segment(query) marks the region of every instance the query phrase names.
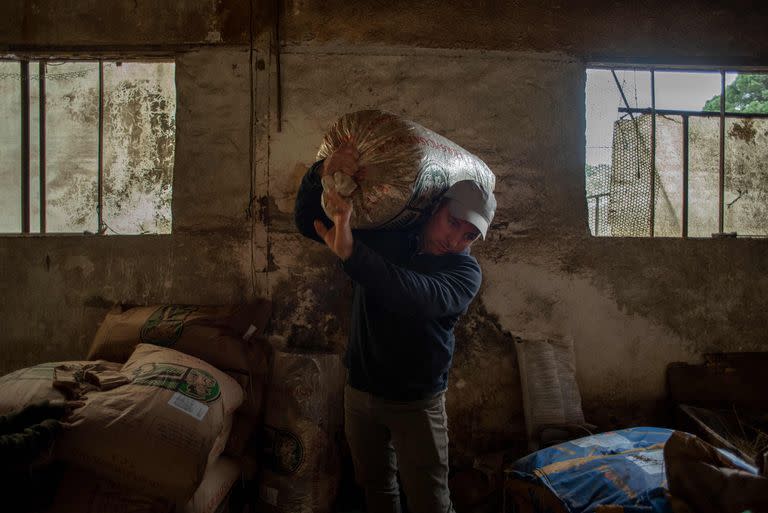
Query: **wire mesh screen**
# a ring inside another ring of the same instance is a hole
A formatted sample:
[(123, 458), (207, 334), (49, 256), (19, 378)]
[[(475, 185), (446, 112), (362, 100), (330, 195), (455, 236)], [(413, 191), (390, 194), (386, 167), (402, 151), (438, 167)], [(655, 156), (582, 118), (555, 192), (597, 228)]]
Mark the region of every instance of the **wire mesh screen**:
[(612, 236), (650, 236), (652, 172), (651, 116), (643, 115), (617, 120), (614, 124), (613, 145), (610, 181), (610, 196), (608, 214), (609, 221)]
[[(611, 218), (615, 217), (613, 195), (616, 190), (622, 189), (623, 185), (613, 183), (614, 140), (616, 136), (616, 120), (631, 119), (627, 114), (620, 113), (619, 109), (628, 107), (639, 109), (650, 107), (650, 72), (636, 69), (589, 69), (587, 73), (586, 96), (586, 114), (587, 120), (585, 181), (590, 233), (596, 236), (617, 236), (626, 234), (626, 229), (619, 227), (618, 233), (612, 224)], [(630, 169), (630, 157), (635, 162), (637, 156), (628, 147), (621, 157), (626, 169)], [(634, 143), (625, 137), (618, 137), (634, 148)], [(632, 212), (631, 206), (624, 204), (622, 212)], [(630, 138), (637, 134), (628, 134)], [(626, 200), (632, 199), (626, 194)]]

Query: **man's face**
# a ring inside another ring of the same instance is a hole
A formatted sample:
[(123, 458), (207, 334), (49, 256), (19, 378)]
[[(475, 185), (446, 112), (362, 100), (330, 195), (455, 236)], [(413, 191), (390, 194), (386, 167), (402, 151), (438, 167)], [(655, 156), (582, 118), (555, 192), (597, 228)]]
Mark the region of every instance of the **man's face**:
[(447, 202), (443, 202), (438, 209), (429, 219), (422, 234), (422, 251), (429, 254), (440, 255), (444, 254), (459, 253), (470, 247), (475, 240), (480, 236), (479, 230), (472, 224), (464, 220), (455, 217), (450, 214)]

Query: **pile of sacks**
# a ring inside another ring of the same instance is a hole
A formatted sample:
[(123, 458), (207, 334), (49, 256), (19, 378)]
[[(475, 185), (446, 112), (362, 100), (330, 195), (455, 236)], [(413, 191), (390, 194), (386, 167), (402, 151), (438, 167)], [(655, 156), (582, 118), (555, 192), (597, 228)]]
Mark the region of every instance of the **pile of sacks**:
[(236, 481), (255, 468), (258, 457), (246, 451), (246, 441), (262, 427), (263, 399), (269, 372), (269, 347), (262, 334), (269, 316), (268, 302), (245, 306), (185, 306), (171, 305), (112, 309), (98, 330), (86, 361), (53, 362), (22, 369), (0, 378), (0, 415), (10, 413), (42, 400), (75, 400), (83, 402), (68, 419), (71, 426), (60, 433), (55, 446), (55, 458), (68, 466), (53, 502), (51, 513), (99, 513), (107, 511), (213, 513), (225, 499)]
[(55, 445), (55, 458), (68, 464), (49, 513), (100, 513), (111, 512), (152, 513), (211, 513), (218, 511), (238, 479), (254, 486), (245, 492), (246, 501), (269, 513), (330, 513), (339, 486), (339, 445), (342, 431), (344, 371), (339, 355), (274, 350), (262, 335), (270, 313), (270, 304), (262, 302), (246, 306), (185, 306), (117, 307), (109, 312), (94, 338), (86, 360), (46, 363), (19, 370), (0, 378), (0, 415), (20, 410), (26, 406), (46, 400), (76, 400), (84, 402), (67, 420), (72, 425), (61, 433)]

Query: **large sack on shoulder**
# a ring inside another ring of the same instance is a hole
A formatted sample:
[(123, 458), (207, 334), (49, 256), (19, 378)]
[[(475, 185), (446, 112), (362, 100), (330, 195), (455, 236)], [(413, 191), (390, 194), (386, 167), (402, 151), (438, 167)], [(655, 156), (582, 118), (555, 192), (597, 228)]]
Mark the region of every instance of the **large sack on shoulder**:
[(88, 392), (85, 397), (85, 405), (74, 412), (71, 419), (72, 428), (63, 432), (58, 448), (60, 458), (148, 496), (165, 497), (178, 503), (186, 503), (200, 483), (215, 441), (227, 424), (228, 419), (243, 401), (243, 390), (230, 376), (199, 359), (170, 349), (141, 343), (122, 369), (122, 373), (130, 379), (129, 383), (107, 391)]
[(354, 206), (351, 219), (352, 228), (365, 229), (402, 227), (415, 221), (444, 192), (453, 184), (462, 180), (473, 180), (490, 193), (495, 187), (495, 175), (482, 160), (448, 139), (418, 124), (391, 113), (378, 110), (364, 110), (346, 114), (337, 120), (325, 135), (317, 156), (318, 160), (326, 158), (344, 143), (352, 143), (359, 153), (358, 165), (366, 171), (357, 181), (348, 179), (342, 172), (337, 175), (332, 172), (324, 179), (323, 188), (331, 187), (350, 199)]
[(69, 371), (79, 388), (93, 388), (94, 375), (104, 372), (117, 372), (122, 368), (121, 364), (102, 361), (64, 361), (58, 362), (45, 363), (17, 370), (0, 378), (0, 415), (18, 411), (31, 404), (47, 400), (49, 401), (75, 398), (82, 393), (70, 386), (55, 387), (56, 369)]
[(240, 354), (220, 356), (223, 361), (214, 363), (207, 359), (229, 349), (228, 338), (237, 341), (249, 340), (255, 336), (263, 336), (271, 311), (271, 302), (263, 298), (254, 303), (238, 305), (175, 305), (131, 306), (117, 305), (110, 310), (97, 331), (88, 354), (87, 359), (101, 359), (124, 363), (139, 343), (147, 343), (175, 349), (198, 357), (223, 369), (236, 364), (228, 362), (237, 362)]
[(263, 468), (259, 491), (262, 509), (269, 513), (326, 513), (330, 511), (337, 492), (340, 474), (337, 443), (343, 424), (343, 389), (345, 373), (340, 357), (335, 354), (300, 354), (275, 351), (273, 367), (265, 412)]

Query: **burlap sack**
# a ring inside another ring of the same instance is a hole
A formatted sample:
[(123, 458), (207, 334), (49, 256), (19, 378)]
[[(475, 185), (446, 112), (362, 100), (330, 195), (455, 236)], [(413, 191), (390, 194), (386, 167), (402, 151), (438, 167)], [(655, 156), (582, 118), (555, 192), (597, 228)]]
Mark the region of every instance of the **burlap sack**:
[(540, 448), (542, 430), (552, 426), (575, 425), (585, 425), (585, 420), (581, 404), (581, 397), (576, 377), (574, 345), (573, 337), (554, 334), (526, 333), (513, 333), (518, 360), (529, 448), (532, 451)]
[(86, 387), (93, 388), (93, 384), (87, 381), (100, 372), (117, 372), (122, 368), (121, 364), (102, 361), (66, 361), (60, 362), (45, 363), (15, 371), (0, 378), (0, 415), (6, 414), (23, 409), (27, 405), (46, 400), (60, 400), (80, 395), (70, 387), (54, 388), (55, 368), (69, 370), (78, 382), (78, 388)]
[(102, 478), (92, 473), (71, 467), (65, 472), (58, 486), (55, 497), (51, 506), (45, 513), (171, 513), (175, 510), (173, 502), (159, 498), (147, 497), (125, 489), (113, 482)]
[(276, 351), (265, 413), (263, 468), (259, 491), (262, 508), (267, 511), (284, 513), (315, 512), (329, 512), (337, 493), (340, 471), (336, 441), (342, 428), (344, 371), (339, 356), (334, 354), (295, 354)]
[[(483, 161), (453, 142), (418, 124), (391, 113), (375, 110), (365, 110), (346, 114), (336, 121), (326, 134), (317, 155), (318, 160), (326, 158), (343, 143), (351, 142), (360, 154), (358, 163), (366, 172), (356, 181), (347, 180), (343, 175), (336, 176), (331, 172), (323, 183), (324, 188), (332, 187), (349, 198), (353, 204), (351, 227), (360, 229), (397, 228), (412, 223), (451, 185), (462, 180), (473, 180), (490, 193), (495, 187), (495, 176)], [(324, 194), (322, 204), (325, 208)]]
[(222, 428), (215, 440), (208, 455), (207, 465), (209, 466), (221, 456), (227, 447), (232, 430), (234, 421), (234, 415), (228, 415), (224, 420)]
[(240, 406), (244, 396), (240, 386), (226, 374), (201, 360), (177, 351), (141, 343), (121, 371), (131, 379), (130, 383), (105, 392), (97, 391), (86, 393), (85, 405), (74, 412), (71, 422), (73, 427), (62, 434), (57, 453), (61, 459), (84, 468), (127, 488), (139, 490), (141, 494), (154, 497), (164, 497), (179, 503), (187, 502), (201, 481), (211, 451), (229, 416)]
[(210, 464), (207, 468), (203, 480), (191, 499), (182, 509), (183, 513), (214, 513), (224, 500), (228, 497), (229, 493), (240, 476), (240, 468), (238, 464), (233, 458), (221, 457)]
[(97, 331), (88, 354), (87, 359), (101, 359), (117, 362), (125, 362), (139, 343), (149, 343), (178, 350), (198, 357), (224, 370), (231, 366), (238, 369), (241, 364), (241, 353), (220, 355), (221, 361), (213, 362), (207, 358), (214, 358), (223, 351), (232, 352), (226, 339), (249, 340), (255, 336), (263, 336), (271, 311), (271, 304), (266, 298), (251, 304), (237, 305), (194, 305), (116, 306), (109, 312)]
[(271, 307), (267, 300), (261, 300), (253, 304), (233, 306), (199, 306), (179, 305), (145, 306), (129, 308), (118, 306), (108, 313), (96, 334), (88, 355), (89, 359), (105, 359), (111, 361), (124, 362), (140, 342), (171, 348), (201, 359), (236, 378), (246, 392), (246, 400), (243, 409), (244, 413), (254, 418), (254, 426), (262, 413), (263, 393), (268, 371), (268, 343), (261, 335), (266, 327)]

